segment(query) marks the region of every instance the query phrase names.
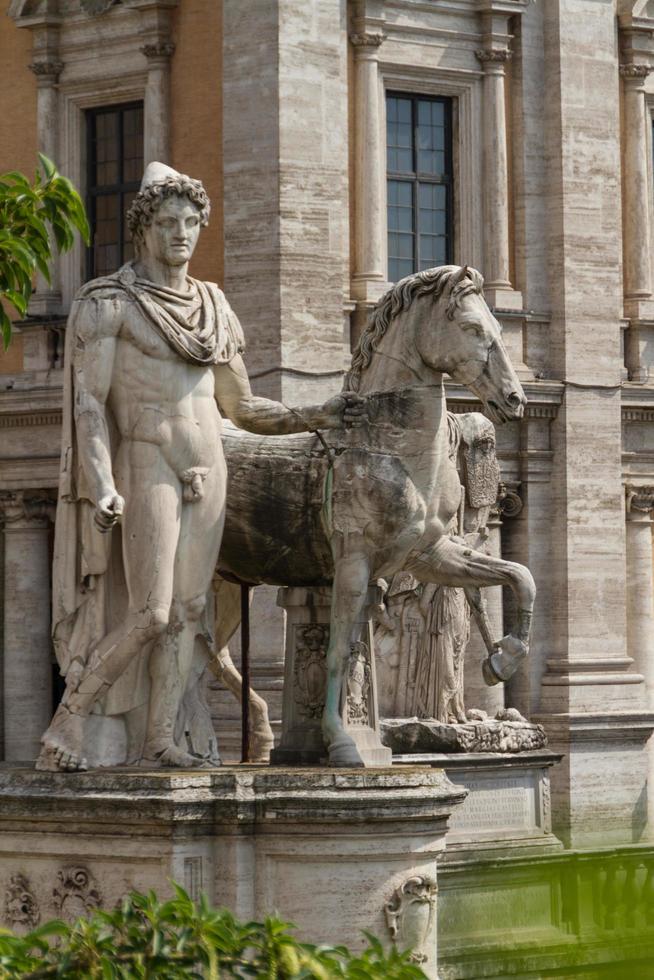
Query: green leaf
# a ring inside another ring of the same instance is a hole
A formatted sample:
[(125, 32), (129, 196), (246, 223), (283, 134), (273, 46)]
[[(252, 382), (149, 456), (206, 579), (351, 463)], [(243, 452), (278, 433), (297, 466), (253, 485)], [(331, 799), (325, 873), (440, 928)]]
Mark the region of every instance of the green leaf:
[(26, 297), (22, 294), (12, 289), (7, 289), (4, 294), (21, 316), (25, 316), (27, 312), (27, 306), (29, 297)]
[(48, 181), (57, 175), (57, 171), (53, 162), (43, 153), (39, 152), (38, 155), (41, 165)]

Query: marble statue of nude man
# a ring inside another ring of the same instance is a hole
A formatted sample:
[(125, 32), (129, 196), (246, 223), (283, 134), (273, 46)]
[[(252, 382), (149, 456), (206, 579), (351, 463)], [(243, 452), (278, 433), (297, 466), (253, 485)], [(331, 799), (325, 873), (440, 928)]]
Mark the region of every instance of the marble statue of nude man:
[[(77, 295), (68, 324), (62, 469), (55, 542), (53, 628), (58, 659), (66, 680), (65, 694), (43, 739), (37, 769), (76, 771), (87, 769), (88, 721), (91, 714), (112, 714), (111, 699), (123, 683), (122, 712), (129, 718), (127, 762), (148, 765), (195, 767), (206, 763), (179, 734), (178, 713), (189, 678), (196, 640), (205, 628), (206, 599), (219, 551), (224, 521), (227, 477), (221, 441), (221, 411), (239, 426), (261, 434), (279, 434), (356, 424), (362, 419), (363, 403), (357, 395), (338, 395), (321, 406), (292, 409), (252, 394), (241, 355), (244, 343), (240, 325), (218, 286), (190, 278), (187, 269), (201, 229), (208, 222), (209, 202), (201, 183), (158, 163), (149, 164), (128, 218), (137, 257), (115, 274), (89, 282)], [(133, 700), (145, 677), (148, 697)]]

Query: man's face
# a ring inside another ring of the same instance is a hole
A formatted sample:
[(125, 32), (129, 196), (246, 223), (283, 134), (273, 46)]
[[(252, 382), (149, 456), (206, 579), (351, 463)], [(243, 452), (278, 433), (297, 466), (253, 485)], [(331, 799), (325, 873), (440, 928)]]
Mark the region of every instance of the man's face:
[(200, 211), (187, 197), (172, 196), (164, 199), (159, 208), (155, 211), (151, 225), (143, 228), (143, 250), (151, 257), (167, 265), (174, 266), (182, 266), (190, 260), (196, 245), (200, 230)]

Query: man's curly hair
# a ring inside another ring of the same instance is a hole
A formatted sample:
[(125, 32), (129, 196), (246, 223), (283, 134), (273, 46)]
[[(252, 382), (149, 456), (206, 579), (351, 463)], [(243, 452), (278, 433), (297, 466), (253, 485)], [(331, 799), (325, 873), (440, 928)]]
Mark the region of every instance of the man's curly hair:
[(171, 175), (149, 184), (144, 190), (137, 193), (126, 215), (128, 226), (133, 240), (137, 245), (142, 239), (142, 229), (152, 224), (153, 216), (165, 198), (172, 196), (182, 196), (188, 198), (197, 208), (200, 214), (200, 223), (203, 228), (208, 224), (210, 212), (210, 200), (201, 182), (180, 173), (177, 177)]

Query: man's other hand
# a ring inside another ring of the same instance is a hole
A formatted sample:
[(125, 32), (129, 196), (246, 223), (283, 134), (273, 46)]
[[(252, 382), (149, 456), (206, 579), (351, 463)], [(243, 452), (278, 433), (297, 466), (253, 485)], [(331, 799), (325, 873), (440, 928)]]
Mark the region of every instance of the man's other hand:
[(104, 533), (109, 531), (118, 522), (124, 511), (124, 500), (121, 496), (114, 492), (105, 495), (98, 501), (94, 518), (97, 527)]

